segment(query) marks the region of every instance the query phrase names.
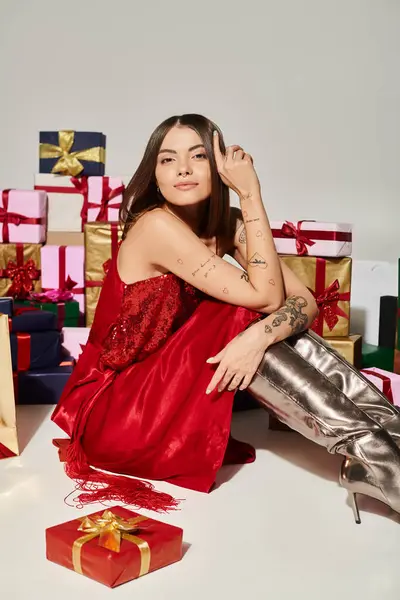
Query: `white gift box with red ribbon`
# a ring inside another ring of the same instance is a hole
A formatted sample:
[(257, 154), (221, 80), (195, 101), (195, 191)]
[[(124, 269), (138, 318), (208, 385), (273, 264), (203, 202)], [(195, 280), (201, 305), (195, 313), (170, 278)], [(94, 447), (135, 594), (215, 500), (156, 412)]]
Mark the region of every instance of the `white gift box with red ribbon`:
[(270, 224), (277, 252), (284, 255), (291, 255), (329, 257), (342, 257), (351, 256), (352, 250), (352, 225), (347, 223), (326, 222), (322, 222), (310, 220), (303, 220), (298, 222), (284, 221), (271, 221)]

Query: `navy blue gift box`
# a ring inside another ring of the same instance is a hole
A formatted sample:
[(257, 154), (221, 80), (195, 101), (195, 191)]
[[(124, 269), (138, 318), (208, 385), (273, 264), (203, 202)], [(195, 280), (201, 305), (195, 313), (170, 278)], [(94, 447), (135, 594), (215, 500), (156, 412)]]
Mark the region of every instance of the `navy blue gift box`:
[(21, 314), (15, 314), (11, 319), (10, 328), (10, 332), (16, 333), (17, 332), (24, 332), (28, 333), (42, 331), (54, 331), (58, 329), (57, 314), (47, 311), (35, 310), (31, 311), (21, 312)]
[(21, 372), (17, 374), (16, 391), (16, 402), (19, 404), (57, 404), (73, 369), (72, 365), (60, 366), (51, 368)]
[(61, 358), (61, 336), (59, 331), (39, 331), (30, 333), (11, 333), (10, 337), (12, 364), (13, 371), (24, 371), (30, 369), (42, 369), (60, 366)]
[(13, 298), (11, 297), (3, 297), (1, 298), (0, 299), (0, 313), (8, 315), (10, 317), (12, 316), (13, 308)]
[[(40, 143), (39, 150), (39, 173), (53, 173), (62, 175), (81, 176), (103, 176), (105, 172), (105, 155), (106, 137), (103, 133), (64, 130), (60, 131), (44, 131), (39, 134)], [(68, 166), (64, 156), (63, 149), (69, 155)]]

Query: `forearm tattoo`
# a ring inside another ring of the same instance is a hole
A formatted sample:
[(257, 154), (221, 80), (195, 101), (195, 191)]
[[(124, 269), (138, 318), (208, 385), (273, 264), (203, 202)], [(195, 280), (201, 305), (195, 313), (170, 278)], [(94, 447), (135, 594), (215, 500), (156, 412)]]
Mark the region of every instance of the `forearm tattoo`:
[(240, 244), (246, 244), (247, 240), (246, 233), (246, 231), (243, 223), (242, 225), (242, 229), (240, 232), (238, 240)]
[(242, 275), (241, 273), (241, 279), (247, 281), (245, 282), (249, 282), (249, 277), (246, 271), (243, 271)]
[(272, 322), (272, 327), (278, 327), (284, 322), (289, 321), (289, 325), (292, 330), (292, 336), (299, 333), (306, 329), (308, 322), (308, 316), (301, 311), (309, 304), (303, 296), (292, 296), (287, 299), (285, 305), (279, 310), (274, 313), (274, 318)]
[(249, 260), (248, 263), (249, 266), (263, 268), (261, 269), (265, 269), (268, 267), (268, 263), (266, 261), (260, 254), (256, 252), (253, 255)]

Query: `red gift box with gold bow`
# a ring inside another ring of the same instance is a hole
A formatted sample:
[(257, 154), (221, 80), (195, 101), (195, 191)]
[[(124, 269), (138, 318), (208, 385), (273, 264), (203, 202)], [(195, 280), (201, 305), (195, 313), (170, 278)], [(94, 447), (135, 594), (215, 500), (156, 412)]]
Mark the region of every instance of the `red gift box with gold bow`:
[(306, 256), (281, 256), (282, 260), (310, 290), (315, 297), (319, 310), (319, 314), (311, 326), (316, 333), (325, 338), (336, 337), (348, 337), (349, 329), (352, 261), (349, 257), (343, 258), (325, 258)]
[(180, 560), (182, 556), (182, 529), (144, 516), (122, 507), (117, 506), (94, 513), (86, 517), (74, 520), (46, 529), (46, 555), (49, 560), (110, 587), (115, 587)]
[(31, 292), (41, 292), (41, 279), (40, 281), (41, 269), (40, 244), (0, 244), (0, 296), (10, 296), (20, 299), (24, 299), (28, 297)]

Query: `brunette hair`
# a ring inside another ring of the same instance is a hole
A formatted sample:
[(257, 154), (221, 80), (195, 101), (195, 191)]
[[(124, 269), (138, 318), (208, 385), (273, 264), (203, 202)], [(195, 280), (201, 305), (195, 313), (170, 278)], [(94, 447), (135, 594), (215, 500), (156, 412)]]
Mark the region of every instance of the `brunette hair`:
[(222, 181), (218, 173), (213, 148), (213, 131), (217, 130), (219, 134), (221, 151), (225, 153), (225, 147), (221, 131), (212, 121), (201, 115), (193, 114), (186, 114), (181, 116), (173, 116), (162, 122), (153, 132), (148, 142), (142, 159), (137, 169), (125, 190), (119, 213), (120, 220), (123, 231), (123, 238), (125, 238), (130, 228), (143, 213), (162, 205), (165, 201), (157, 191), (155, 172), (159, 150), (166, 135), (172, 127), (177, 125), (190, 127), (199, 135), (203, 143), (210, 163), (212, 184), (208, 210), (206, 211), (203, 223), (199, 224), (199, 233), (209, 238), (216, 236), (218, 246), (221, 239), (229, 235), (230, 229), (229, 189)]

